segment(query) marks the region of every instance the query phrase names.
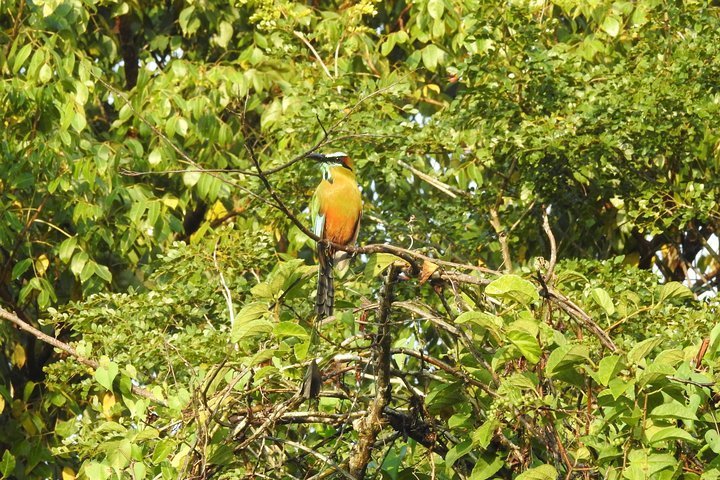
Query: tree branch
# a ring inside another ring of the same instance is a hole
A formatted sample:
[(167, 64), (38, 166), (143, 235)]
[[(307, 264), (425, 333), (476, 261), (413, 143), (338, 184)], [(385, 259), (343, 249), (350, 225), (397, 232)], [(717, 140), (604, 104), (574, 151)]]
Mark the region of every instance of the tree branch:
[[(429, 422), (424, 421), (416, 415), (389, 407), (385, 407), (383, 413), (389, 425), (397, 432), (401, 434), (405, 437), (411, 438), (429, 450), (436, 453), (445, 458), (449, 450), (446, 444), (442, 442), (436, 428)], [(460, 458), (454, 463), (452, 468), (464, 477), (470, 474), (474, 466), (473, 462), (466, 458)]]
[(353, 476), (351, 475), (339, 465), (330, 458), (312, 449), (301, 444), (290, 440), (268, 436), (264, 438), (280, 443), (283, 443), (305, 452), (314, 456), (333, 468), (335, 472), (350, 480), (355, 480)]
[(542, 210), (543, 224), (543, 228), (548, 238), (550, 245), (550, 259), (549, 264), (547, 268), (546, 275), (546, 282), (552, 283), (552, 279), (554, 272), (555, 267), (557, 260), (557, 246), (555, 238), (549, 223), (547, 209), (543, 206)]
[(367, 467), (371, 457), (373, 446), (383, 426), (383, 411), (389, 403), (391, 394), (390, 383), (391, 343), (390, 324), (389, 320), (392, 303), (393, 292), (399, 271), (395, 265), (391, 265), (387, 272), (381, 294), (381, 300), (377, 315), (378, 332), (373, 343), (376, 381), (376, 396), (369, 408), (368, 413), (357, 422), (356, 428), (358, 432), (359, 438), (351, 453), (349, 460), (349, 469), (351, 474), (358, 479), (364, 478)]
[(317, 51), (312, 45), (306, 38), (302, 32), (298, 31), (293, 31), (293, 34), (303, 42), (311, 51), (327, 76), (333, 81), (333, 76), (329, 71), (327, 67), (320, 57)]
[[(83, 357), (70, 345), (48, 335), (19, 318), (16, 314), (0, 308), (0, 317), (12, 323), (21, 329), (29, 333), (38, 339), (66, 353), (75, 359), (80, 363), (95, 370), (100, 366), (96, 360)], [(132, 392), (139, 396), (150, 400), (164, 406), (168, 406), (165, 401), (157, 398), (154, 394), (144, 388), (132, 385)]]
[(439, 180), (424, 173), (401, 160), (397, 160), (399, 165), (411, 171), (416, 176), (447, 195), (454, 199), (458, 197), (458, 195), (466, 196), (467, 192), (462, 191), (444, 183)]
[(591, 317), (578, 306), (558, 291), (548, 288), (549, 298), (557, 303), (559, 307), (569, 315), (577, 320), (599, 339), (602, 344), (613, 352), (619, 351), (617, 347), (607, 333), (593, 321)]
[(512, 262), (510, 254), (507, 236), (507, 232), (503, 228), (499, 218), (497, 207), (498, 206), (490, 207), (490, 222), (498, 237), (501, 247), (501, 251), (503, 259), (504, 271), (508, 272), (512, 271)]

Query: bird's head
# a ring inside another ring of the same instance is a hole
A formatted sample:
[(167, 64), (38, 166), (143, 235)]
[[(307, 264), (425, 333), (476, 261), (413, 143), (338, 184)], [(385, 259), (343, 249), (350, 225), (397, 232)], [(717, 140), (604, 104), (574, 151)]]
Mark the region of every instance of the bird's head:
[(333, 152), (335, 153), (325, 154), (313, 153), (308, 155), (308, 158), (311, 158), (319, 162), (323, 165), (328, 167), (337, 166), (345, 168), (352, 172), (354, 171), (354, 163), (346, 153), (342, 152)]

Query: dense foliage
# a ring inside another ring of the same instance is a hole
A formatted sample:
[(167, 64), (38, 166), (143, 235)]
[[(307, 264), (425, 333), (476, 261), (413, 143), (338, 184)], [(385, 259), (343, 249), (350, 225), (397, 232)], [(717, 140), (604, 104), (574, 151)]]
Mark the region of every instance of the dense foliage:
[[(720, 432), (716, 412), (720, 341), (715, 295), (720, 275), (717, 236), (720, 219), (720, 9), (711, 3), (646, 0), (295, 2), (281, 0), (132, 2), (80, 0), (10, 0), (0, 4), (0, 318), (0, 478), (324, 478), (328, 477), (437, 478), (720, 478)], [(336, 316), (314, 322), (314, 241), (302, 231), (310, 222), (307, 206), (320, 174), (304, 154), (314, 151), (346, 150), (355, 160), (365, 202), (359, 251), (348, 275), (338, 280)], [(307, 367), (315, 359), (325, 379), (320, 398), (306, 401), (299, 395)]]

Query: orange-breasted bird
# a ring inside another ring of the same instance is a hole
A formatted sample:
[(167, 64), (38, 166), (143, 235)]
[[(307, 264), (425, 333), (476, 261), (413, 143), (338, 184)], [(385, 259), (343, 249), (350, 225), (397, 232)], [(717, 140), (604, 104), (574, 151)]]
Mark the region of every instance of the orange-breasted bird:
[[(362, 214), (362, 199), (355, 175), (353, 162), (346, 153), (338, 152), (329, 154), (310, 154), (309, 157), (318, 161), (323, 171), (323, 177), (315, 192), (311, 206), (311, 213), (314, 223), (314, 233), (323, 240), (341, 245), (351, 245), (355, 243), (358, 236), (360, 221)], [(346, 252), (336, 252), (332, 246), (318, 243), (319, 270), (316, 300), (316, 312), (319, 318), (324, 318), (333, 314), (334, 299), (333, 268), (337, 262), (341, 267), (349, 258)]]

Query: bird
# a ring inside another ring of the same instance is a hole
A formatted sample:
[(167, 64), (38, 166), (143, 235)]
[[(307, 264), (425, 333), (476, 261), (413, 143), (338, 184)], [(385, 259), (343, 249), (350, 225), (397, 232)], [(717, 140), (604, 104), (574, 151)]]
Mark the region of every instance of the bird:
[(317, 250), (319, 269), (315, 311), (319, 319), (333, 315), (334, 299), (333, 269), (336, 264), (342, 270), (349, 260), (349, 255), (345, 252), (338, 252), (330, 243), (341, 245), (354, 245), (358, 237), (363, 204), (359, 187), (355, 177), (354, 164), (350, 157), (344, 151), (327, 154), (313, 153), (307, 156), (318, 161), (323, 173), (323, 177), (314, 194), (311, 206), (311, 214), (314, 226), (314, 232), (323, 242), (318, 242)]

